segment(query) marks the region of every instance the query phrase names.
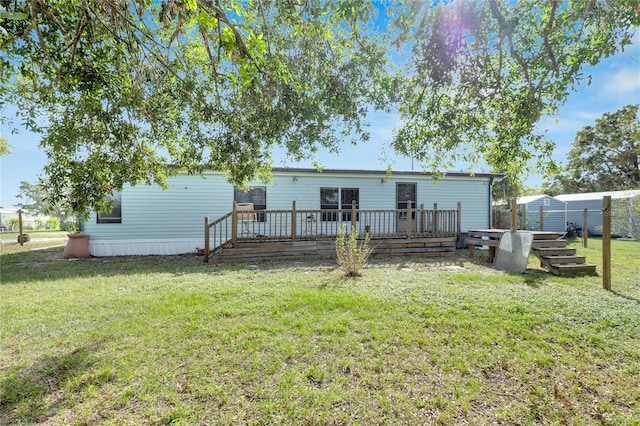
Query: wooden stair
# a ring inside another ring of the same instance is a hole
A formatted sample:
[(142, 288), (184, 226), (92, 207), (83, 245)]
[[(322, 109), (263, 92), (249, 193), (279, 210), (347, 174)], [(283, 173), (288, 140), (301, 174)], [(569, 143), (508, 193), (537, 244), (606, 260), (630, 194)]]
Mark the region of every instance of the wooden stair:
[(560, 276), (597, 275), (596, 270), (596, 265), (585, 263), (585, 257), (576, 255), (576, 248), (567, 247), (568, 241), (560, 237), (559, 233), (547, 232), (533, 232), (534, 236), (531, 251), (540, 261), (542, 266), (549, 270), (552, 274)]

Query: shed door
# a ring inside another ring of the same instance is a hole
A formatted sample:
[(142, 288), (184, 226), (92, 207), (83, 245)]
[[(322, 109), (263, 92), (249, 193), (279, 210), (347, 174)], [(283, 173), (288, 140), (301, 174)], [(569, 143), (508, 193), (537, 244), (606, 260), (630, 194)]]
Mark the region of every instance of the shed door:
[[(416, 195), (416, 189), (417, 185), (414, 181), (413, 183), (396, 183), (396, 208), (398, 209), (396, 221), (396, 230), (400, 233), (405, 233), (410, 225), (413, 233), (416, 231), (416, 216), (415, 209), (417, 204)], [(407, 217), (406, 210), (410, 201), (412, 211), (411, 218)], [(409, 219), (412, 221), (409, 223)]]

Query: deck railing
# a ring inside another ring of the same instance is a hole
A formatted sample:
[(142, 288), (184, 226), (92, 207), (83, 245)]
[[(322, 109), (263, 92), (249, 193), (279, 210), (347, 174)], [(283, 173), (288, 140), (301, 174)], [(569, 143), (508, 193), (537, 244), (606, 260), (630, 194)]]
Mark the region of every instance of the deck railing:
[(461, 202), (457, 203), (457, 209), (438, 209), (435, 203), (433, 209), (424, 209), (424, 204), (417, 208), (409, 201), (406, 209), (357, 209), (355, 202), (350, 209), (297, 209), (294, 200), (290, 210), (238, 210), (235, 202), (231, 212), (212, 222), (205, 218), (205, 263), (210, 256), (227, 245), (234, 245), (239, 241), (289, 240), (289, 241), (304, 240), (335, 239), (343, 225), (346, 225), (346, 233), (350, 233), (352, 229), (360, 235), (368, 233), (371, 239), (422, 237), (460, 237), (461, 219)]
[(205, 224), (204, 228), (205, 234), (204, 248), (205, 262), (208, 262), (210, 255), (220, 250), (232, 240), (232, 231), (234, 224), (232, 218), (233, 211), (219, 218), (213, 222), (209, 224), (209, 218), (205, 216)]

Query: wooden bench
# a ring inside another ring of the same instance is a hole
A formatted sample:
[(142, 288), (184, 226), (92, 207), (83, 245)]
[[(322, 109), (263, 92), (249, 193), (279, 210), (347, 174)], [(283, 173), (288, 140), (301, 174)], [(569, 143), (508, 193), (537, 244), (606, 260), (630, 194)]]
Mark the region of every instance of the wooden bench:
[(465, 242), (469, 247), (469, 257), (473, 258), (475, 246), (488, 246), (489, 250), (489, 261), (493, 262), (495, 257), (496, 249), (499, 245), (501, 236), (508, 230), (502, 229), (493, 229), (489, 230), (469, 230)]

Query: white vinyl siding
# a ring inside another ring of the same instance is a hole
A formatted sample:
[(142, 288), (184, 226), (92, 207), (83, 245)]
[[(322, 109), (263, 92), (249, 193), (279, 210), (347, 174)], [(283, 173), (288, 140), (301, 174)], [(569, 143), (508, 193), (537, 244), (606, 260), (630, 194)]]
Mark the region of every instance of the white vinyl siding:
[(125, 187), (121, 194), (122, 218), (120, 224), (100, 224), (93, 222), (84, 222), (83, 232), (88, 233), (93, 240), (106, 239), (149, 239), (202, 238), (204, 226), (204, 217), (218, 218), (232, 209), (233, 189), (222, 176), (196, 176), (180, 175), (169, 179), (170, 188), (164, 190), (157, 185)]
[[(456, 209), (458, 200), (462, 203), (462, 232), (472, 229), (481, 229), (490, 227), (490, 177), (443, 177), (434, 182), (428, 175), (416, 173), (407, 174), (397, 173), (387, 177), (384, 172), (376, 173), (335, 172), (325, 173), (303, 170), (274, 172), (272, 181), (267, 184), (258, 181), (249, 183), (250, 187), (266, 187), (269, 210), (290, 210), (294, 200), (298, 210), (320, 210), (320, 188), (358, 188), (359, 209), (396, 209), (396, 182), (416, 182), (418, 209), (422, 203), (425, 209), (432, 209), (435, 202), (439, 209)], [(147, 186), (125, 187), (121, 194), (121, 224), (97, 224), (95, 219), (83, 223), (83, 232), (90, 234), (90, 241), (140, 240), (147, 244), (154, 242), (161, 245), (170, 240), (182, 241), (182, 248), (191, 245), (202, 247), (205, 216), (212, 221), (232, 211), (235, 190), (222, 173), (206, 173), (202, 176), (181, 174), (168, 179), (170, 187), (166, 190), (154, 185)]]

